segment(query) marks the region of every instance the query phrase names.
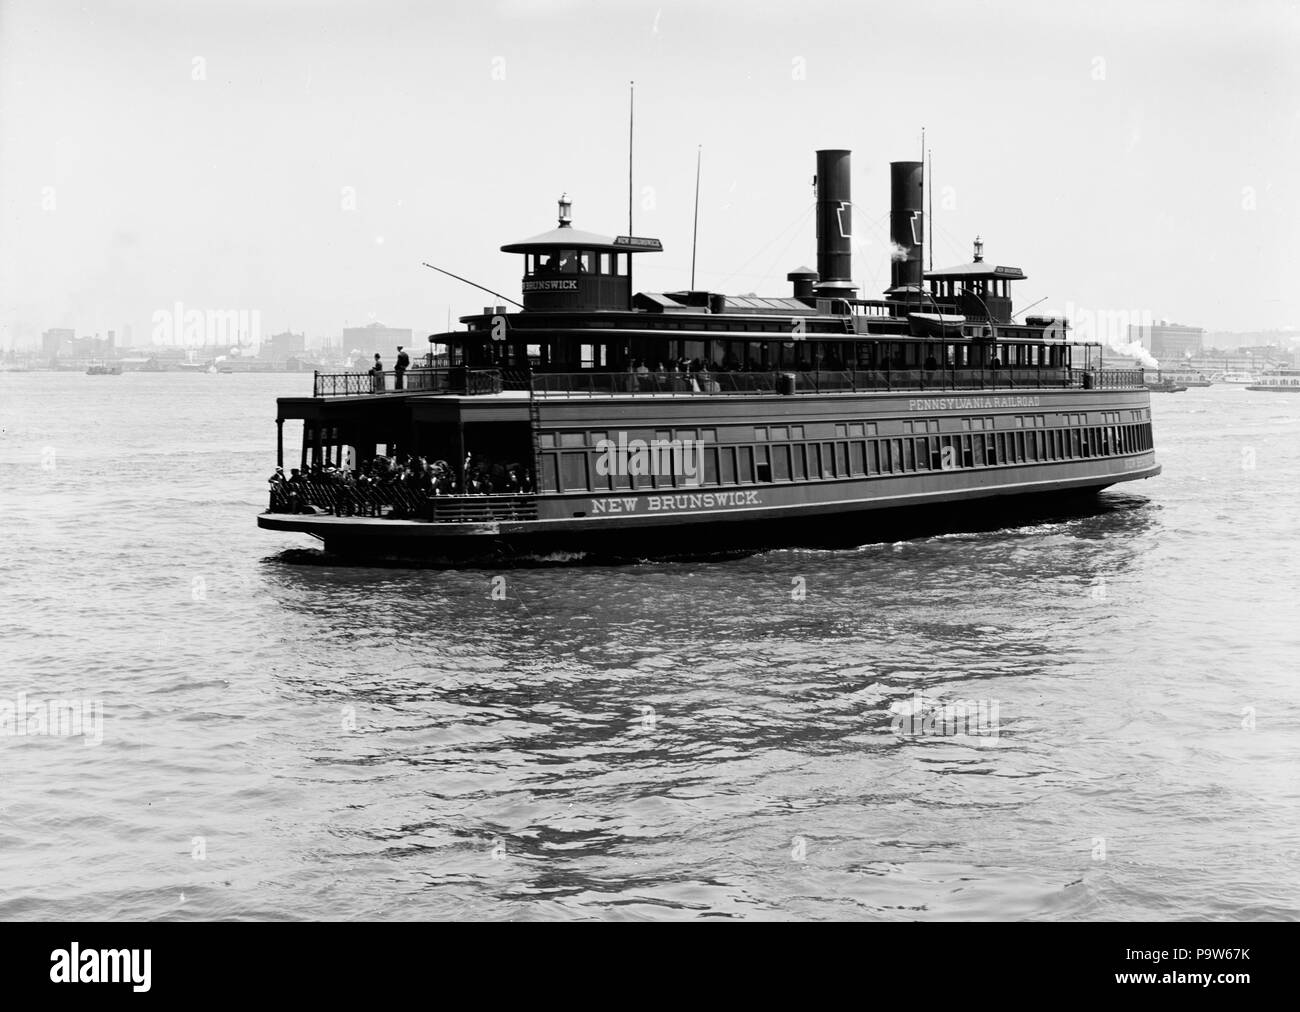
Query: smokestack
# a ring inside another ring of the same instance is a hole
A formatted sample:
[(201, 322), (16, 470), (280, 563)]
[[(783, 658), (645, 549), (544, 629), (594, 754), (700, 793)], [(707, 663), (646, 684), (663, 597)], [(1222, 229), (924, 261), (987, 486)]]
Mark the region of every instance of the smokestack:
[(923, 241), (923, 215), (922, 208), (923, 170), (921, 161), (891, 162), (891, 199), (890, 228), (892, 244), (891, 290), (886, 294), (902, 294), (901, 289), (910, 288), (914, 298), (922, 280), (921, 248)]
[(851, 244), (851, 214), (850, 152), (846, 150), (818, 150), (817, 154), (817, 272), (820, 279), (815, 288), (816, 295), (822, 297), (855, 297), (856, 289), (852, 283)]

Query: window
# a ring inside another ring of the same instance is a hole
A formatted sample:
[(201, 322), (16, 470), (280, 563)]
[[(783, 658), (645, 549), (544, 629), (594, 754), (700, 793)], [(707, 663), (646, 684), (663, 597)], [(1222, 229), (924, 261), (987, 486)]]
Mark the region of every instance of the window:
[(738, 447), (738, 481), (745, 483), (754, 482), (754, 448), (748, 446)]
[(586, 452), (565, 452), (560, 454), (561, 460), (561, 471), (565, 490), (589, 490)]
[(863, 441), (859, 440), (855, 440), (849, 444), (850, 458), (850, 472), (855, 475), (862, 475), (866, 473), (865, 468), (865, 445)]
[(821, 473), (824, 478), (835, 478), (833, 443), (821, 443)]
[(790, 456), (789, 447), (785, 445), (772, 446), (771, 477), (767, 480), (790, 480)]
[(736, 473), (734, 447), (719, 447), (719, 467), (721, 484), (736, 484)]
[(928, 443), (928, 437), (920, 437), (915, 439), (915, 463), (918, 470), (928, 470), (930, 467), (930, 461)]
[(804, 480), (805, 476), (805, 447), (801, 444), (797, 444), (790, 447), (792, 466), (792, 475), (795, 480)]

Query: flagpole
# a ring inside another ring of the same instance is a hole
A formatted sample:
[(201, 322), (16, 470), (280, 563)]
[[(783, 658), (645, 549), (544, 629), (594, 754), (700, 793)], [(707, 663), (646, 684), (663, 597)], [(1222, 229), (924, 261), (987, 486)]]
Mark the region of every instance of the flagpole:
[(694, 220), (692, 246), (692, 261), (690, 290), (695, 292), (696, 262), (696, 252), (698, 232), (698, 218), (700, 183), (700, 168), (702, 156), (702, 145), (698, 145), (697, 150), (697, 172), (695, 192)]

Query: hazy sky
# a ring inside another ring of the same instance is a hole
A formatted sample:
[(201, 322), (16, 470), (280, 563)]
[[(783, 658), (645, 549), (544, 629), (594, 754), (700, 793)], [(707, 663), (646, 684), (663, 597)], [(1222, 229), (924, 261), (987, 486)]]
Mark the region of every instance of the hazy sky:
[(687, 287), (696, 147), (704, 144), (698, 286), (733, 293), (787, 294), (786, 271), (815, 259), (810, 183), (818, 146), (853, 149), (857, 281), (872, 298), (888, 285), (888, 161), (918, 157), (922, 125), (934, 158), (936, 267), (970, 260), (970, 239), (982, 233), (988, 260), (1024, 268), (1017, 304), (1141, 311), (1218, 330), (1300, 326), (1300, 10), (1295, 2), (838, 2), (436, 2), (249, 0), (215, 2), (0, 0), (0, 344), (29, 340), (53, 325), (91, 333), (130, 325), (139, 344), (158, 309), (260, 310), (263, 335), (291, 327), (318, 338), (373, 319), (425, 333), (495, 300), (419, 266), (426, 259), (517, 297), (522, 264), (498, 246), (554, 227), (556, 198), (568, 191), (576, 227), (610, 235), (626, 231), (627, 81), (636, 79), (636, 233), (661, 237), (667, 252), (638, 257), (638, 289)]

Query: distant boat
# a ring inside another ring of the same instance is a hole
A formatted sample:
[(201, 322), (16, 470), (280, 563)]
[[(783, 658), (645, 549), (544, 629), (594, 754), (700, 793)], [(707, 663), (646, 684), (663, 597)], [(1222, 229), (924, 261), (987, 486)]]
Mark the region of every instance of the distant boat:
[(1187, 387), (1209, 387), (1214, 384), (1201, 372), (1185, 370), (1181, 371), (1177, 370), (1166, 371), (1162, 370), (1157, 373), (1158, 377), (1165, 377), (1177, 384), (1181, 384)]
[(1255, 383), (1256, 381), (1253, 375), (1247, 372), (1224, 372), (1220, 380), (1221, 383), (1229, 385), (1249, 385)]
[(1250, 385), (1246, 389), (1254, 391), (1300, 393), (1300, 370), (1287, 370), (1262, 376), (1257, 382)]
[(1161, 377), (1158, 372), (1154, 379), (1144, 377), (1144, 381), (1148, 390), (1154, 392), (1182, 392), (1188, 389), (1186, 385), (1178, 383), (1174, 379), (1167, 377)]
[(86, 375), (121, 375), (121, 365), (97, 364), (92, 364), (86, 370)]

